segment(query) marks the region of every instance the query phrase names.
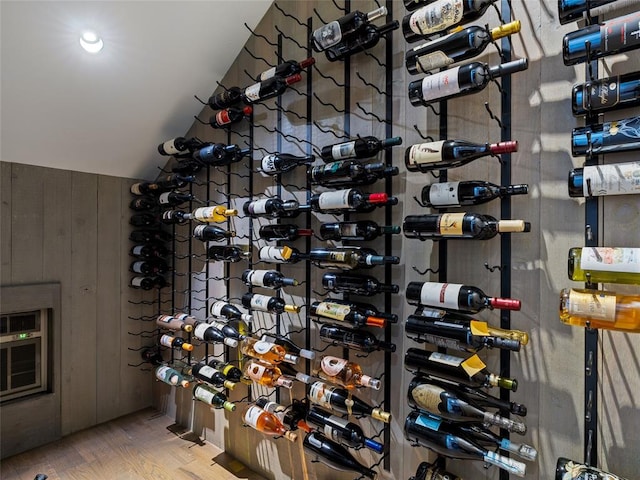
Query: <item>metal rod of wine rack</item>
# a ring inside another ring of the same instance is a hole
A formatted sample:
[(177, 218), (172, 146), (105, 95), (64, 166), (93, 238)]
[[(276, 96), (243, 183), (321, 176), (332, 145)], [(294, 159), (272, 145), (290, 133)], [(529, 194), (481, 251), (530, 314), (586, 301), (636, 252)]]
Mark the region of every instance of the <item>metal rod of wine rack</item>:
[[(282, 149), (282, 94), (279, 94), (276, 100), (277, 110), (277, 115), (276, 152), (281, 153)], [(278, 34), (277, 41), (277, 58), (275, 63), (277, 64), (280, 58), (282, 58), (282, 34)], [(276, 180), (277, 191), (276, 194), (278, 198), (282, 198), (282, 175), (277, 173)], [(279, 313), (275, 315), (276, 329), (276, 334), (281, 334), (281, 316)], [(280, 389), (276, 387), (276, 402), (280, 404)], [(281, 298), (282, 296), (281, 289), (276, 289), (276, 297)], [(276, 271), (281, 272), (282, 268), (281, 264), (277, 263), (276, 266)], [(276, 220), (277, 225), (278, 224), (282, 223), (280, 216)]]
[[(347, 56), (344, 60), (344, 73), (343, 82), (345, 86), (343, 87), (344, 95), (344, 104), (343, 125), (344, 135), (348, 138), (350, 138), (350, 128), (351, 84), (351, 63), (350, 56)], [(345, 0), (344, 12), (345, 16), (351, 12), (351, 0)], [(349, 359), (349, 349), (345, 347), (343, 350), (343, 354), (342, 358)], [(343, 221), (350, 221), (350, 213), (343, 213)], [(350, 294), (344, 292), (343, 298), (348, 299)], [(344, 241), (341, 242), (344, 246)]]
[[(306, 152), (308, 156), (313, 154), (313, 143), (312, 104), (312, 75), (313, 69), (309, 68), (307, 72), (306, 97)], [(308, 262), (305, 274), (305, 296), (306, 300), (305, 317), (305, 348), (311, 349), (311, 322), (309, 312), (309, 307), (311, 303), (311, 269)], [(312, 56), (311, 36), (313, 31), (312, 16), (307, 19), (307, 58)], [(306, 174), (306, 204), (310, 204), (311, 192), (311, 186), (309, 176)], [(305, 212), (306, 226), (307, 229), (311, 229), (312, 221), (312, 214), (310, 208)], [(305, 236), (305, 251), (310, 253), (312, 236)], [(311, 361), (307, 359), (305, 362), (305, 373), (310, 375), (311, 367)]]

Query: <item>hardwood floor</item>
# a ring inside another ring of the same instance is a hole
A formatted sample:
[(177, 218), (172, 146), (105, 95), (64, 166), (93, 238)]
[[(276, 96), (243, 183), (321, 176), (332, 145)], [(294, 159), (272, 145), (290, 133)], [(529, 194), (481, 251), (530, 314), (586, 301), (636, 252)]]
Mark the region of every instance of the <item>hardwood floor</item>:
[(152, 409), (147, 409), (74, 434), (42, 447), (0, 461), (0, 479), (5, 480), (33, 480), (37, 473), (48, 474), (48, 480), (234, 480), (264, 480), (261, 476), (253, 472), (212, 444), (204, 442), (193, 434), (172, 423), (172, 419)]

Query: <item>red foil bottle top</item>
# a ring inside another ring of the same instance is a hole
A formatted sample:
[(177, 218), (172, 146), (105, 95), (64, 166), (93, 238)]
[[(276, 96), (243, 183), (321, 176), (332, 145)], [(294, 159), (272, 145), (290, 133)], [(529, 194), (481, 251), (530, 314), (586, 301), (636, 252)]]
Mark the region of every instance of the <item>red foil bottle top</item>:
[(248, 116), (251, 115), (252, 111), (252, 107), (251, 106), (247, 106), (243, 108), (243, 111), (244, 115)]
[(490, 144), (490, 151), (495, 154), (499, 154), (515, 152), (518, 150), (518, 141), (507, 141), (494, 144)]
[(498, 309), (509, 310), (521, 310), (521, 302), (520, 300), (505, 298), (492, 298), (490, 302), (491, 306)]
[(388, 199), (388, 195), (385, 193), (374, 193), (368, 195), (368, 202), (371, 203), (375, 204), (382, 203), (386, 203)]
[(299, 82), (302, 78), (300, 74), (295, 74), (286, 78), (285, 80), (288, 86), (294, 83)]
[(300, 68), (305, 69), (309, 67), (314, 64), (315, 64), (315, 59), (314, 57), (310, 57), (306, 59), (301, 61), (299, 64)]
[(297, 233), (299, 236), (312, 236), (313, 234), (313, 230), (309, 229), (299, 229), (298, 228)]

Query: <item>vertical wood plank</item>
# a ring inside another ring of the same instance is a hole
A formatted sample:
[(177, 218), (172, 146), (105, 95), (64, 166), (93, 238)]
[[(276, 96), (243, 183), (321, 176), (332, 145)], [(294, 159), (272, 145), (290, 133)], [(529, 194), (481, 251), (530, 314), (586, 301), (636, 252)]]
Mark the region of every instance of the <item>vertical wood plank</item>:
[(0, 162), (0, 260), (0, 284), (7, 285), (11, 283), (11, 277), (12, 263), (11, 259), (12, 239), (12, 189), (11, 185), (12, 181), (12, 163), (4, 162)]

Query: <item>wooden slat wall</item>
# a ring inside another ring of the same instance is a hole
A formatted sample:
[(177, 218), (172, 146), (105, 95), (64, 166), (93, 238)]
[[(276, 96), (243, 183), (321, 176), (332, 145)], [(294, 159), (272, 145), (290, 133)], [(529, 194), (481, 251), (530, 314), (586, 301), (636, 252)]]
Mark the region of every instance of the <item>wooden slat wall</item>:
[[(60, 396), (60, 413), (51, 419), (60, 434), (65, 435), (137, 410), (151, 404), (151, 381), (148, 374), (126, 364), (139, 362), (139, 354), (127, 349), (140, 347), (140, 339), (126, 333), (144, 330), (142, 322), (137, 323), (127, 317), (145, 314), (145, 307), (131, 305), (128, 301), (140, 299), (140, 294), (127, 286), (131, 275), (128, 271), (130, 242), (128, 238), (130, 227), (128, 223), (131, 180), (127, 179), (1, 162), (2, 203), (0, 213), (2, 219), (1, 286), (56, 282), (60, 284), (60, 309), (56, 314), (60, 323), (52, 340), (57, 349), (53, 370), (54, 378), (61, 381), (61, 387), (53, 393)], [(22, 429), (2, 430), (2, 457), (36, 446), (49, 438), (32, 434), (39, 419), (35, 412), (43, 407), (32, 401), (34, 411), (22, 416), (24, 431), (31, 432), (26, 439), (21, 437)], [(12, 407), (8, 405), (1, 410), (8, 415)]]

